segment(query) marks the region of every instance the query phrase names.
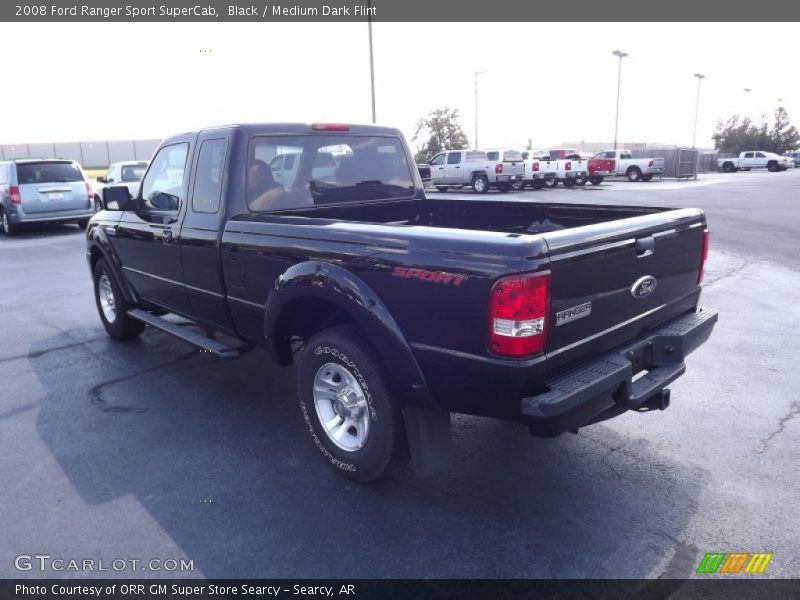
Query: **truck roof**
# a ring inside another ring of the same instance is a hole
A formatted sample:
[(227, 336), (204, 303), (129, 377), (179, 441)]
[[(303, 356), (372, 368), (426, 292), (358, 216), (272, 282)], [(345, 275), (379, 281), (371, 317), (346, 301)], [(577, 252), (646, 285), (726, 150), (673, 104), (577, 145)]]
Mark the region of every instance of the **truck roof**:
[[(390, 135), (395, 136), (400, 134), (400, 129), (374, 125), (350, 124), (336, 122), (314, 123), (276, 123), (264, 122), (262, 123), (238, 123), (209, 127), (194, 131), (185, 132), (181, 135), (210, 131), (236, 129), (248, 134), (299, 134), (324, 133), (331, 131), (342, 134), (383, 135)], [(324, 126), (345, 126), (346, 130), (324, 130)]]

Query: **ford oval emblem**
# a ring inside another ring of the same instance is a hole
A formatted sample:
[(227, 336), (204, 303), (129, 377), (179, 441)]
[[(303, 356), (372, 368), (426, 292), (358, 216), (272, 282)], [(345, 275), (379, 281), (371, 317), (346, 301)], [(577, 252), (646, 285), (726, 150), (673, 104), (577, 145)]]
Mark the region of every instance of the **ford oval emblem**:
[(655, 277), (647, 275), (637, 280), (633, 285), (630, 290), (632, 296), (637, 299), (642, 299), (652, 294), (657, 285), (657, 281)]

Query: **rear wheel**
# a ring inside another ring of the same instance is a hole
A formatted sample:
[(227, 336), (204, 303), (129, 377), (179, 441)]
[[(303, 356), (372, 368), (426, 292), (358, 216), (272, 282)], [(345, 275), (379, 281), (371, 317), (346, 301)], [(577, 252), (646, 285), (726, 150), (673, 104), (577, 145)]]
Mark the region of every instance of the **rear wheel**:
[(545, 180), (544, 184), (546, 187), (553, 188), (557, 187), (559, 181), (555, 178), (551, 178), (553, 179), (549, 179)]
[(723, 171), (727, 173), (731, 173), (735, 171), (735, 170), (734, 166), (732, 162), (725, 162), (723, 165)]
[(109, 271), (109, 267), (104, 259), (99, 259), (93, 270), (94, 289), (97, 308), (102, 322), (108, 334), (113, 338), (119, 340), (130, 340), (139, 336), (145, 328), (145, 324), (130, 317), (127, 312), (131, 307), (125, 299)]
[(774, 161), (770, 161), (767, 166), (769, 172), (777, 172), (778, 170), (778, 163)]
[(436, 189), (440, 192), (445, 192), (448, 190), (448, 186), (436, 186)]
[(533, 189), (537, 190), (541, 189), (545, 186), (545, 182), (541, 179), (537, 179), (532, 181), (531, 186)]
[(642, 178), (641, 176), (642, 181), (648, 182), (652, 180), (653, 176), (652, 174), (647, 174), (649, 175), (642, 175)]
[(503, 184), (498, 184), (498, 190), (503, 193), (504, 193), (508, 192), (511, 188), (511, 184), (505, 183), (501, 183)]
[(475, 192), (482, 194), (488, 192), (489, 188), (489, 184), (488, 179), (485, 175), (478, 175), (473, 178), (472, 183), (472, 187)]
[(513, 190), (518, 191), (523, 190), (525, 187), (525, 182), (523, 181), (516, 181), (511, 186)]
[(11, 222), (4, 210), (0, 206), (0, 228), (5, 235), (10, 237), (16, 235), (18, 232), (19, 226)]
[(384, 369), (376, 360), (374, 350), (365, 342), (359, 329), (350, 324), (321, 331), (310, 339), (299, 360), (298, 369), (298, 395), (302, 414), (314, 443), (326, 459), (345, 476), (361, 482), (375, 481), (387, 475), (406, 457), (407, 444), (399, 406), (390, 389)]
[(632, 182), (638, 182), (642, 177), (642, 173), (640, 169), (634, 166), (629, 168), (626, 173), (628, 180)]
[(596, 186), (601, 184), (603, 182), (604, 178), (601, 176), (594, 176), (589, 178), (589, 181), (591, 184)]
[(572, 178), (568, 178), (570, 179), (566, 179), (563, 181), (563, 185), (568, 188), (570, 188), (574, 186), (576, 182), (576, 180)]
[(577, 177), (575, 181), (575, 185), (581, 186), (585, 186), (588, 180), (588, 178), (584, 176), (580, 177)]

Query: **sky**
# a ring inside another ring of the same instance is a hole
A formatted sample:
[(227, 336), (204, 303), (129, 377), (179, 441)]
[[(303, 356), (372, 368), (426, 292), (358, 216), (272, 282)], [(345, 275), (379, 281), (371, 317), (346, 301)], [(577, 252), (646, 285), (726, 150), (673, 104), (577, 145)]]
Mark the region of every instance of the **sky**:
[[(697, 95), (696, 71), (702, 74), (697, 146), (709, 147), (716, 122), (736, 113), (756, 117), (773, 113), (780, 99), (796, 122), (800, 109), (800, 78), (793, 76), (800, 26), (794, 23), (710, 24), (656, 23), (373, 23), (377, 123), (400, 128), (411, 142), (417, 120), (435, 108), (458, 108), (465, 133), (475, 143), (474, 71), (486, 71), (479, 78), (479, 140), (482, 148), (523, 147), (530, 138), (537, 149), (568, 143), (613, 141), (618, 61), (611, 51), (618, 49), (630, 54), (622, 62), (619, 139), (623, 142), (667, 143), (691, 146)], [(371, 122), (367, 23), (137, 23), (0, 23), (0, 61), (4, 66), (3, 100), (0, 106), (0, 144), (157, 138), (188, 130), (236, 122)]]

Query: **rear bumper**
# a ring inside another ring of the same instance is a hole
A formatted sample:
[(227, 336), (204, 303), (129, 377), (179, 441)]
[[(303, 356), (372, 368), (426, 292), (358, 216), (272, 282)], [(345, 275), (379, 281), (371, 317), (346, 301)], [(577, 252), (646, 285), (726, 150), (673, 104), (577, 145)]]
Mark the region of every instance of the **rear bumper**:
[(12, 211), (8, 211), (8, 216), (11, 222), (15, 224), (30, 223), (55, 222), (66, 221), (76, 221), (91, 218), (94, 214), (94, 206), (83, 209), (76, 209), (60, 211), (33, 213), (26, 213), (20, 210)]
[(661, 174), (665, 171), (663, 167), (649, 167), (645, 170), (645, 174), (652, 174), (654, 175)]
[(595, 171), (591, 171), (589, 172), (589, 176), (594, 177), (610, 177), (614, 176), (614, 172), (612, 171), (608, 171), (599, 170)]
[(510, 175), (497, 174), (494, 183), (495, 184), (511, 183), (523, 180), (524, 176), (520, 174), (508, 174)]
[[(686, 356), (707, 340), (717, 320), (717, 311), (699, 308), (698, 311), (683, 316), (589, 363), (546, 382), (547, 391), (521, 400), (521, 411), (533, 434), (545, 437), (553, 437), (577, 428), (611, 418), (628, 410), (646, 411), (656, 408), (664, 409), (669, 401), (669, 392), (666, 387), (684, 373)], [(645, 375), (634, 379), (634, 375), (645, 370)]]
[(530, 175), (529, 181), (538, 180), (548, 180), (555, 179), (557, 173), (549, 172), (535, 172)]

